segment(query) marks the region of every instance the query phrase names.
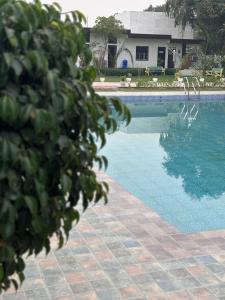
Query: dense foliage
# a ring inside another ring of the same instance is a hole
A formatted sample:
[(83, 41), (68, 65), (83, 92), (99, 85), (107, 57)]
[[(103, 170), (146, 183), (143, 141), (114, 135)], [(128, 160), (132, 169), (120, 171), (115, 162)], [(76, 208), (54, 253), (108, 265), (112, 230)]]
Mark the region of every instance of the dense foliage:
[[(33, 3), (28, 3), (22, 0), (0, 0), (0, 126), (0, 290), (6, 290), (12, 283), (18, 288), (18, 280), (11, 276), (16, 273), (21, 282), (24, 278), (23, 271), (25, 267), (24, 254), (30, 255), (40, 253), (44, 248), (48, 253), (51, 247), (50, 239), (54, 233), (59, 238), (59, 246), (62, 246), (68, 235), (74, 221), (79, 221), (79, 214), (75, 207), (80, 199), (85, 210), (91, 202), (96, 203), (102, 198), (107, 201), (107, 184), (99, 182), (93, 170), (94, 163), (99, 163), (100, 167), (107, 164), (106, 158), (98, 155), (98, 145), (103, 146), (105, 142), (105, 134), (108, 129), (115, 131), (118, 125), (110, 113), (113, 107), (123, 119), (129, 120), (129, 111), (116, 99), (109, 100), (96, 94), (91, 86), (96, 74), (95, 69), (89, 65), (91, 60), (91, 54), (85, 44), (85, 39), (82, 26), (83, 17), (81, 13), (75, 12), (68, 15), (62, 20), (60, 8), (57, 4), (44, 6), (37, 0)], [(79, 55), (82, 59), (85, 66), (81, 69), (75, 65)]]
[(202, 1), (196, 0), (166, 0), (166, 10), (169, 15), (175, 18), (176, 24), (181, 24), (184, 29), (187, 24), (191, 24), (193, 27), (200, 35), (205, 41), (204, 46), (205, 52), (209, 54), (215, 54), (213, 53), (223, 54), (225, 51), (225, 4), (224, 0), (206, 0)]
[(165, 12), (165, 4), (161, 5), (154, 6), (150, 4), (148, 8), (143, 11), (156, 12)]

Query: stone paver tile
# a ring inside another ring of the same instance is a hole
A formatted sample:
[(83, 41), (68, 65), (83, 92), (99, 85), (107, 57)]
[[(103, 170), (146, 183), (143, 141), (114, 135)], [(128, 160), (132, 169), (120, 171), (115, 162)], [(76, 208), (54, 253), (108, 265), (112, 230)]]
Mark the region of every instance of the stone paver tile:
[(82, 267), (81, 266), (76, 260), (73, 256), (60, 256), (62, 257), (57, 257), (57, 260), (61, 270), (65, 273), (69, 272), (77, 272), (82, 271)]
[(120, 295), (116, 289), (103, 289), (105, 290), (100, 290), (96, 292), (98, 299), (99, 300), (121, 300), (121, 296)]
[(87, 292), (87, 293), (80, 295), (79, 296), (79, 300), (99, 300), (99, 298), (97, 296), (96, 292)]
[(193, 298), (190, 293), (189, 293), (186, 291), (179, 291), (181, 292), (176, 292), (168, 293), (167, 295), (167, 299), (170, 300), (193, 300)]
[(134, 285), (132, 285), (124, 288), (120, 288), (119, 291), (123, 299), (135, 298), (143, 296), (143, 294), (140, 289), (136, 286)]
[(66, 279), (69, 284), (77, 284), (82, 282), (86, 282), (87, 280), (87, 279), (84, 273), (82, 272), (70, 272), (72, 273), (67, 273), (65, 276)]
[(42, 288), (41, 289), (37, 289), (29, 290), (25, 291), (26, 300), (38, 300), (36, 299), (44, 300), (49, 299), (49, 297), (46, 289)]
[(214, 300), (219, 299), (213, 295), (208, 289), (204, 288), (195, 288), (197, 289), (192, 289), (191, 288), (190, 293), (193, 295), (194, 299), (199, 300)]
[(111, 251), (107, 250), (106, 251), (102, 251), (95, 253), (96, 258), (101, 261), (112, 259), (114, 258), (114, 257)]
[(29, 261), (26, 265), (26, 267), (24, 273), (26, 278), (33, 278), (37, 277), (36, 278), (41, 276), (41, 273), (36, 263), (32, 261)]
[(124, 267), (126, 271), (129, 274), (127, 275), (134, 276), (135, 276), (146, 272), (144, 268), (143, 269), (142, 265), (138, 265), (132, 264), (134, 265), (128, 265)]
[(225, 296), (225, 284), (223, 283), (219, 284), (210, 286), (207, 287), (211, 293), (217, 297), (220, 297)]
[(112, 283), (107, 279), (103, 279), (99, 280), (91, 281), (91, 283), (93, 287), (96, 291), (100, 290), (109, 289), (113, 289), (114, 287)]
[(74, 294), (74, 295), (78, 296), (76, 295), (84, 294), (88, 292), (92, 292), (94, 291), (92, 285), (88, 282), (84, 282), (86, 283), (71, 284), (70, 286)]
[(96, 278), (100, 280), (101, 279), (107, 279), (108, 277), (108, 276), (104, 270), (100, 269), (99, 269), (95, 271), (89, 271), (85, 273), (85, 275), (87, 278), (87, 279), (91, 281), (96, 280)]
[(124, 241), (123, 243), (126, 248), (134, 248), (142, 246), (140, 244), (140, 243), (135, 240), (126, 240), (128, 241)]
[(90, 253), (90, 249), (86, 246), (78, 246), (80, 247), (71, 248), (71, 253), (75, 255), (80, 255)]
[(55, 286), (52, 286), (48, 287), (48, 291), (52, 300), (55, 300), (59, 298), (66, 297), (70, 297), (72, 296), (72, 292), (68, 284), (64, 283), (61, 283)]
[(177, 283), (181, 288), (182, 289), (188, 289), (198, 287), (200, 286), (200, 284), (195, 278), (191, 277), (187, 277), (185, 278), (177, 279), (176, 283), (177, 281)]
[(57, 285), (62, 283), (65, 282), (65, 278), (63, 277), (61, 273), (59, 273), (59, 274), (51, 276), (48, 276), (44, 277), (44, 279), (46, 286), (49, 286), (47, 287)]
[(190, 277), (192, 277), (190, 273), (184, 268), (179, 268), (181, 269), (176, 269), (169, 271), (169, 274), (178, 279)]
[(136, 284), (140, 284), (150, 282), (154, 281), (153, 280), (151, 274), (152, 273), (142, 273), (144, 274), (140, 274), (132, 277), (132, 279)]
[(217, 263), (219, 262), (215, 259), (215, 258), (210, 255), (205, 255), (207, 256), (199, 256), (195, 257), (196, 261), (202, 263), (200, 264), (207, 265)]
[(224, 273), (225, 271), (225, 266), (222, 265), (218, 263), (214, 263), (216, 264), (208, 264), (207, 267), (212, 273), (217, 274)]
[(25, 295), (23, 292), (16, 292), (18, 293), (8, 294), (4, 294), (2, 297), (3, 300), (26, 300)]
[(24, 282), (23, 283), (22, 288), (23, 286), (23, 290), (29, 290), (36, 289), (45, 288), (45, 283), (43, 278), (26, 278)]
[(141, 291), (145, 293), (143, 294), (149, 295), (147, 296), (152, 296), (165, 297), (165, 293), (163, 291), (156, 282), (150, 281), (148, 282), (141, 283), (138, 285)]

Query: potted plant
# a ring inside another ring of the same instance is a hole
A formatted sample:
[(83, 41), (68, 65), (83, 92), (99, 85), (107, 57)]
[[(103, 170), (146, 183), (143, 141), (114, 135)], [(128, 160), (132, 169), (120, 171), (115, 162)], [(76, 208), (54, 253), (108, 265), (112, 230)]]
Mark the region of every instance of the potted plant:
[(121, 87), (125, 87), (126, 85), (126, 76), (122, 76), (120, 80), (120, 83)]
[(128, 73), (126, 77), (126, 80), (128, 84), (130, 84), (132, 79), (132, 74), (130, 73)]
[(100, 82), (105, 82), (105, 76), (102, 74), (100, 74)]

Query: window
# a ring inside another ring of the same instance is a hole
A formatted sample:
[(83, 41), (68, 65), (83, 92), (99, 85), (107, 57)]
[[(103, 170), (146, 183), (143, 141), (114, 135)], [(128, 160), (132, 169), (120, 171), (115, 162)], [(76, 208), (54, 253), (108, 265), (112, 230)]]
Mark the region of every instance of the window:
[(136, 60), (141, 61), (147, 61), (148, 59), (148, 57), (149, 47), (145, 46), (137, 46), (136, 49)]

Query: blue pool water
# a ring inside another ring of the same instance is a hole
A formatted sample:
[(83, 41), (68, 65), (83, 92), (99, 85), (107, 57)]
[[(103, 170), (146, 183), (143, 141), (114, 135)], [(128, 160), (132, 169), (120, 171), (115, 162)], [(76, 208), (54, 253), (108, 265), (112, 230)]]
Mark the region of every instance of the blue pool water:
[(132, 120), (128, 128), (121, 124), (120, 129), (114, 134), (108, 136), (107, 144), (103, 151), (109, 161), (107, 173), (133, 194), (140, 198), (145, 204), (157, 212), (163, 218), (182, 232), (195, 232), (218, 229), (225, 229), (225, 103), (207, 102), (209, 103), (157, 103), (136, 105), (132, 104), (128, 105), (132, 114)]

